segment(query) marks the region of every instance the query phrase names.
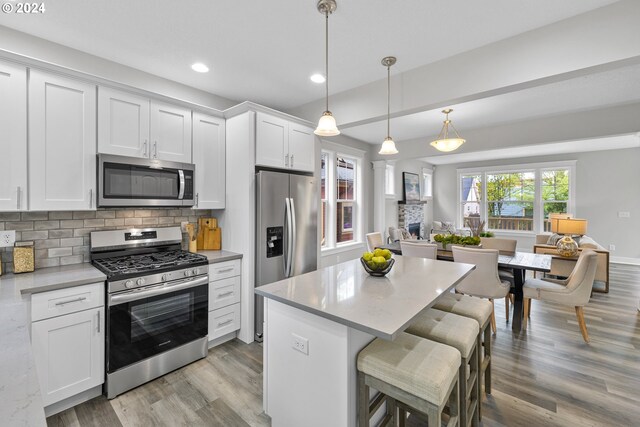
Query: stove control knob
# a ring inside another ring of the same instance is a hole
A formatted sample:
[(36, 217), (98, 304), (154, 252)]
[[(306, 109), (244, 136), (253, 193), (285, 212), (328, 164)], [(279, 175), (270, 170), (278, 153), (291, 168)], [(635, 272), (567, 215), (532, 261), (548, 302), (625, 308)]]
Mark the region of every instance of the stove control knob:
[(126, 288), (130, 288), (134, 287), (134, 282), (131, 280), (127, 280), (124, 285)]
[(163, 274), (161, 277), (162, 282), (163, 281), (167, 281), (169, 278), (167, 274)]
[(192, 275), (192, 271), (188, 270), (185, 270), (184, 272), (184, 276), (189, 277)]
[(145, 283), (145, 279), (143, 278), (139, 278), (138, 280), (137, 278), (136, 284), (139, 286), (143, 286)]
[(196, 268), (195, 267), (192, 271), (193, 275), (197, 275), (198, 273), (198, 269)]

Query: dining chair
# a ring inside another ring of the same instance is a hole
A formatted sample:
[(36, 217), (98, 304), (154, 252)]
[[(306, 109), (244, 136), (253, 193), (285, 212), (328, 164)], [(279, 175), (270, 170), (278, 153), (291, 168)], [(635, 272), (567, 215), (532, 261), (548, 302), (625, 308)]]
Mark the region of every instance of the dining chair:
[[(505, 298), (509, 293), (511, 286), (509, 282), (501, 280), (498, 274), (498, 261), (499, 251), (496, 249), (474, 249), (457, 246), (452, 246), (454, 262), (473, 264), (477, 267), (456, 286), (456, 291), (468, 295), (489, 299), (493, 305), (495, 298)], [(493, 333), (496, 333), (495, 311), (493, 308), (491, 316), (491, 325)]]
[[(501, 255), (511, 255), (515, 254), (517, 245), (517, 240), (515, 239), (493, 238), (481, 237), (481, 244), (483, 249), (497, 249)], [(505, 310), (507, 323), (509, 321), (509, 317), (510, 304), (513, 304), (513, 293), (515, 285), (515, 281), (513, 269), (498, 267), (498, 274), (501, 280), (508, 281), (511, 285), (511, 291), (505, 299)]]
[(524, 321), (523, 326), (526, 330), (529, 307), (528, 302), (532, 299), (548, 301), (575, 307), (576, 315), (581, 333), (585, 342), (590, 342), (584, 316), (583, 307), (589, 302), (598, 262), (597, 253), (592, 250), (587, 249), (582, 251), (570, 276), (565, 280), (540, 279), (530, 278), (526, 280), (523, 286), (524, 304)]
[(366, 236), (368, 248), (370, 252), (376, 250), (374, 249), (383, 245), (383, 240), (382, 233), (378, 232), (373, 232), (371, 233), (367, 233)]
[(403, 256), (418, 257), (432, 259), (436, 259), (437, 255), (437, 245), (435, 244), (428, 243), (425, 241), (411, 241), (402, 240), (400, 243), (401, 251)]

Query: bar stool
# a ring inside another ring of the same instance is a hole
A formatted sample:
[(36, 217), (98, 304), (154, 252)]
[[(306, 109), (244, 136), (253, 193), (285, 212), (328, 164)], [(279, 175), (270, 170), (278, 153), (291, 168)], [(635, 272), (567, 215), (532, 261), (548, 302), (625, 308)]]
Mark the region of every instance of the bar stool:
[[(395, 427), (398, 423), (401, 427), (405, 425), (405, 411), (427, 419), (429, 426), (440, 426), (442, 413), (446, 405), (449, 410), (448, 427), (459, 426), (458, 372), (461, 361), (460, 353), (455, 348), (402, 332), (394, 341), (376, 339), (360, 352), (357, 359), (358, 379), (358, 415), (360, 427), (368, 427), (371, 416), (376, 412), (386, 399), (387, 411), (385, 417), (380, 425), (386, 425), (390, 420)], [(369, 392), (370, 386), (379, 392), (370, 403)], [(401, 415), (398, 419), (398, 408)]]
[(477, 339), (479, 332), (478, 323), (473, 319), (434, 309), (426, 309), (421, 312), (405, 332), (448, 345), (454, 347), (460, 352), (462, 357), (458, 375), (460, 410), (460, 425), (466, 427), (470, 424), (477, 427), (479, 421), (477, 408), (479, 400), (479, 371)]
[(478, 416), (480, 420), (482, 419), (481, 388), (482, 380), (484, 376), (485, 393), (491, 394), (491, 336), (490, 323), (493, 306), (489, 301), (480, 298), (468, 296), (460, 294), (448, 293), (440, 296), (432, 308), (443, 311), (474, 319), (479, 324), (479, 333), (477, 337), (477, 347), (479, 351), (479, 355), (478, 359), (480, 376), (479, 381), (479, 389)]

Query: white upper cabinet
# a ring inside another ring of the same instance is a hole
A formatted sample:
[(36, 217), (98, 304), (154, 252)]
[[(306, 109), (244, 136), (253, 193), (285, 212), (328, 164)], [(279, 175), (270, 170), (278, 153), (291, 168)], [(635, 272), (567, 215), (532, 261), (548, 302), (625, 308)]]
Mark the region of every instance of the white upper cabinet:
[(29, 87), (29, 171), (30, 193), (29, 198), (31, 210), (82, 210), (95, 209), (96, 179), (96, 86), (85, 82), (33, 70), (30, 74)]
[(196, 199), (195, 209), (221, 209), (225, 208), (226, 189), (225, 184), (226, 171), (225, 166), (225, 123), (224, 119), (193, 112), (193, 158), (196, 169), (195, 171), (196, 181), (195, 185)]
[(98, 152), (107, 154), (156, 159), (188, 163), (192, 163), (191, 116), (191, 110), (176, 106), (158, 102), (141, 96), (100, 86), (98, 100)]
[(153, 101), (151, 101), (151, 128), (150, 132), (151, 150), (150, 154), (152, 159), (157, 159), (188, 163), (192, 162), (192, 144), (191, 134), (192, 130), (191, 115), (191, 111), (186, 109)]
[(146, 98), (100, 86), (98, 94), (98, 151), (101, 153), (137, 157), (149, 157), (149, 133), (150, 101)]
[(260, 112), (256, 112), (256, 165), (314, 172), (314, 135), (311, 129), (284, 119)]
[(27, 89), (26, 68), (7, 62), (0, 61), (0, 211), (27, 210)]
[(312, 129), (295, 123), (290, 123), (288, 132), (289, 138), (289, 164), (292, 169), (313, 172), (314, 170), (315, 136)]

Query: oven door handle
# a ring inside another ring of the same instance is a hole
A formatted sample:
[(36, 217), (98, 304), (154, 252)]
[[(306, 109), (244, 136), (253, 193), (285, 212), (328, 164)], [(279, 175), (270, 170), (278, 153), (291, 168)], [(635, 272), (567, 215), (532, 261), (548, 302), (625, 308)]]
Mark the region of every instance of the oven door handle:
[(145, 289), (128, 291), (108, 296), (108, 306), (113, 306), (145, 298), (153, 297), (177, 291), (204, 285), (208, 285), (209, 281), (208, 276), (200, 276), (200, 277), (181, 280), (177, 283), (169, 285), (165, 284), (151, 287)]
[(184, 171), (182, 170), (178, 170), (179, 178), (179, 190), (178, 199), (182, 200), (184, 198), (185, 184), (185, 178)]

